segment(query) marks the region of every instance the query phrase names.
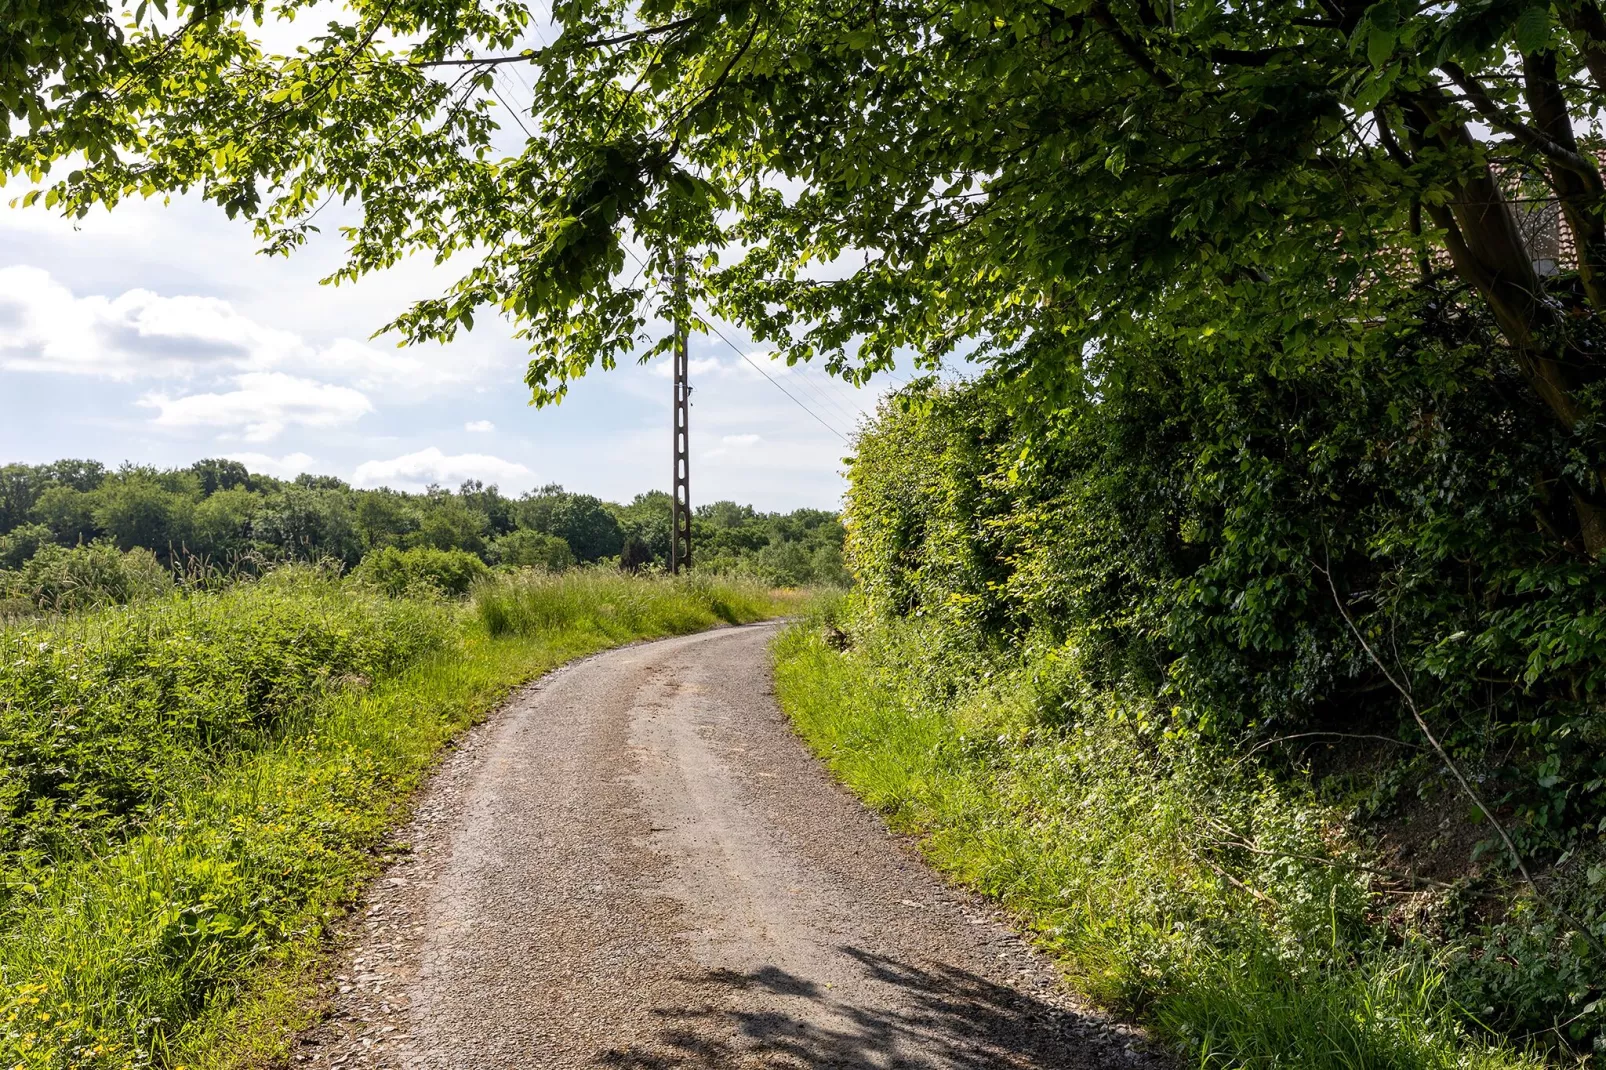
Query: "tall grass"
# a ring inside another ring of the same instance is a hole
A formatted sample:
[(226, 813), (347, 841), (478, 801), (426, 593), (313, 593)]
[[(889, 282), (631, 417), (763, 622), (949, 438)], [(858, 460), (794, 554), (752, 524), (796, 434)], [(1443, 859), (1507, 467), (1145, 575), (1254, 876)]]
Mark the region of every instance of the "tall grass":
[(770, 592), (753, 581), (710, 577), (698, 574), (676, 577), (658, 575), (632, 576), (610, 569), (551, 572), (532, 570), (479, 583), (471, 593), (475, 609), (490, 635), (528, 635), (550, 630), (574, 628), (612, 640), (688, 632), (722, 622), (736, 624), (755, 620), (772, 612), (774, 600)]
[(1445, 995), (1438, 961), (1425, 942), (1393, 940), (1373, 923), (1374, 889), (1336, 815), (1295, 789), (1257, 776), (1227, 756), (1167, 737), (1109, 697), (1076, 690), (1074, 672), (1042, 656), (1015, 665), (959, 662), (914, 625), (854, 628), (854, 649), (832, 650), (816, 620), (789, 628), (777, 642), (777, 695), (801, 733), (841, 779), (903, 830), (918, 835), (931, 861), (956, 879), (1004, 903), (1029, 925), (1079, 989), (1145, 1022), (1196, 1066), (1330, 1070), (1504, 1070), (1538, 1063), (1491, 1041)]
[[(271, 1062), (306, 1014), (324, 934), (383, 861), (377, 850), (442, 745), (520, 683), (564, 661), (629, 639), (698, 629), (723, 619), (753, 619), (769, 610), (759, 591), (588, 574), (559, 583), (566, 611), (536, 619), (545, 582), (514, 578), (479, 590), (475, 605), (381, 596), (369, 589), (302, 572), (209, 593), (0, 631), (0, 747), (24, 737), (33, 774), (7, 773), (0, 810), (9, 846), (0, 858), (0, 1066), (29, 1068), (220, 1067)], [(70, 775), (54, 776), (44, 759), (55, 745), (77, 754)], [(521, 626), (487, 628), (485, 605), (505, 605)]]

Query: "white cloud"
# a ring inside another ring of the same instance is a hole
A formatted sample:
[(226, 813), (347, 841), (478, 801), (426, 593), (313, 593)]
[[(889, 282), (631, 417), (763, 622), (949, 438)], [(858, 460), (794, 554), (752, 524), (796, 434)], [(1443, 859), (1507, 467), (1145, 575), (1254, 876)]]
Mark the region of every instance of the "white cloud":
[(362, 389), (379, 390), (389, 387), (414, 388), (434, 387), (467, 380), (474, 368), (464, 365), (461, 353), (451, 355), (450, 362), (435, 363), (417, 355), (424, 352), (447, 358), (447, 351), (439, 347), (404, 349), (392, 347), (384, 349), (343, 337), (318, 352), (314, 362), (320, 373), (347, 380)]
[(138, 401), (140, 405), (159, 410), (153, 422), (159, 426), (182, 429), (217, 428), (229, 433), (238, 432), (247, 442), (269, 441), (290, 425), (326, 428), (353, 422), (374, 409), (367, 396), (357, 390), (275, 372), (253, 372), (234, 377), (237, 389), (223, 393), (196, 393), (175, 398), (161, 393), (147, 394)]
[(189, 295), (164, 296), (145, 289), (131, 289), (114, 298), (98, 295), (78, 297), (43, 269), (22, 265), (0, 269), (0, 369), (97, 376), (121, 380), (140, 378), (178, 378), (272, 370), (311, 374), (369, 391), (392, 389), (417, 392), (472, 379), (488, 371), (487, 361), (441, 347), (385, 348), (343, 337), (318, 346), (296, 332), (263, 325), (222, 299)]
[(357, 465), (352, 481), (359, 486), (388, 486), (398, 489), (420, 489), (432, 483), (452, 485), (471, 478), (502, 485), (504, 490), (526, 487), (533, 483), (533, 472), (525, 465), (489, 455), (473, 453), (446, 455), (436, 447), (429, 448), (388, 460), (370, 460)]
[(226, 300), (195, 296), (164, 297), (144, 289), (130, 289), (114, 299), (99, 295), (77, 297), (41, 269), (23, 265), (0, 269), (0, 366), (15, 370), (94, 375), (124, 380), (140, 376), (187, 377), (200, 371), (259, 369), (311, 356), (310, 347), (296, 334), (263, 326), (237, 312)]
[(762, 436), (754, 433), (743, 433), (741, 434), (730, 434), (721, 436), (718, 447), (703, 452), (701, 456), (706, 459), (729, 457), (736, 454), (745, 454), (751, 452), (751, 448), (762, 441)]
[(225, 455), (230, 459), (242, 463), (252, 472), (287, 478), (309, 471), (316, 462), (314, 458), (305, 453), (295, 452), (276, 458), (267, 454), (251, 452), (236, 452)]
[(489, 420), (482, 419), (468, 422), (464, 426), (465, 430), (469, 432), (482, 433), (488, 433), (494, 431), (495, 425)]

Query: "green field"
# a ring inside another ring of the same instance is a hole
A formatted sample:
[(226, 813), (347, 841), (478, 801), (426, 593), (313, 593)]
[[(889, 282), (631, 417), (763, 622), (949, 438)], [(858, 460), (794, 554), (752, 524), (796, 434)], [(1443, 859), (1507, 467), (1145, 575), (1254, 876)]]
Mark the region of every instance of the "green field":
[(382, 844), (445, 742), (483, 716), (514, 687), (576, 656), (634, 640), (759, 619), (775, 610), (770, 594), (755, 586), (699, 579), (635, 578), (605, 570), (504, 576), (477, 587), (467, 603), (423, 595), (394, 598), (315, 569), (291, 567), (215, 593), (180, 594), (86, 614), (15, 622), (0, 629), (0, 875), (0, 1066), (30, 1068), (228, 1066), (269, 1060), (306, 1016), (327, 934), (385, 859)]

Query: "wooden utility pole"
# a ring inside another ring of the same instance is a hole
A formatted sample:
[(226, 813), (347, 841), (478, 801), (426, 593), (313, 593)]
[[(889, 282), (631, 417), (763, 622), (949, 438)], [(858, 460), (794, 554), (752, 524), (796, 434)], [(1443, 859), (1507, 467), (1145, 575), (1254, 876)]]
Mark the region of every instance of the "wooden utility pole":
[(689, 497), (689, 441), (688, 418), (690, 388), (688, 384), (688, 336), (685, 318), (685, 259), (683, 252), (677, 256), (675, 267), (675, 306), (673, 360), (673, 473), (670, 562), (672, 575), (691, 565), (691, 507)]

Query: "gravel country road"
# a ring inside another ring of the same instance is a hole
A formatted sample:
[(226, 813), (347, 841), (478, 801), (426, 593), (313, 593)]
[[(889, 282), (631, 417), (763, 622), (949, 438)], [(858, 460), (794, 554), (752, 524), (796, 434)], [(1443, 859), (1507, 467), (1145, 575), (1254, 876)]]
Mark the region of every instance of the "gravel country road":
[(794, 735), (773, 701), (768, 644), (776, 626), (756, 624), (624, 648), (577, 662), (520, 692), (444, 761), (398, 841), (411, 847), (371, 889), (331, 986), (329, 1018), (296, 1042), (292, 1065), (405, 1068), (621, 1067), (1112, 1068), (1159, 1066), (1130, 1031), (1079, 1006), (1061, 987), (1049, 962), (1026, 946), (990, 907), (945, 885), (873, 815), (833, 782)]

